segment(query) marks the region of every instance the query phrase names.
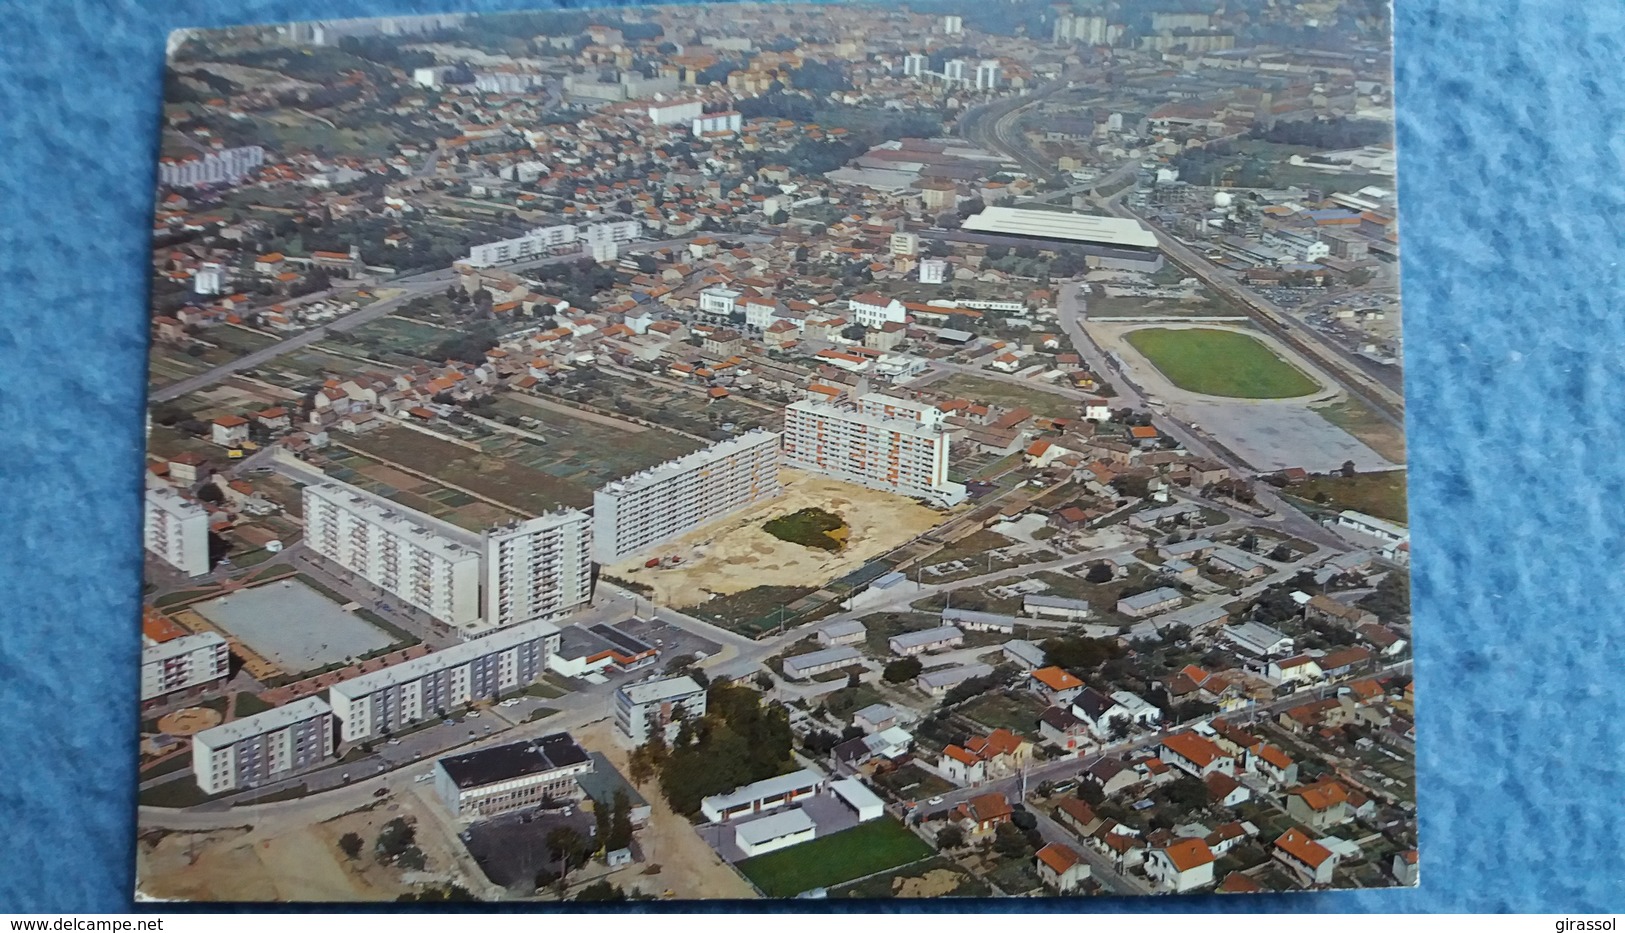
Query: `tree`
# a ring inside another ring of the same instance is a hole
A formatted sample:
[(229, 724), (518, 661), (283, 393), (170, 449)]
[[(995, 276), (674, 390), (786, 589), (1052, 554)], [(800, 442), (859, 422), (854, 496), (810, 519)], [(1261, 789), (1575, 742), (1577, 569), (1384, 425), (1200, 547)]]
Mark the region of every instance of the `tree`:
[(340, 837), (338, 841), (338, 846), (348, 859), (352, 861), (357, 860), (364, 846), (364, 841), (361, 836), (353, 832), (349, 832)]
[(1164, 793), (1169, 802), (1182, 811), (1187, 813), (1205, 808), (1208, 803), (1207, 787), (1200, 781), (1191, 777), (1182, 777), (1166, 786)]
[(1353, 478), (1357, 473), (1355, 463), (1351, 460), (1347, 460), (1342, 465), (1339, 471), (1344, 478)]
[(846, 687), (855, 689), (861, 685), (861, 680), (860, 673), (855, 670), (849, 673)]
[(1089, 780), (1079, 780), (1077, 787), (1077, 797), (1092, 807), (1099, 807), (1106, 799), (1102, 787)]
[(403, 819), (398, 817), (388, 822), (381, 830), (375, 845), (375, 850), (381, 859), (388, 860), (396, 858), (415, 842), (415, 828)]
[(626, 893), (618, 886), (606, 880), (600, 880), (581, 889), (573, 899), (577, 902), (619, 902), (628, 900)]
[(1239, 545), (1241, 549), (1250, 553), (1256, 551), (1258, 546), (1258, 540), (1256, 534), (1249, 532), (1241, 539)]
[(1010, 860), (1021, 860), (1031, 855), (1032, 847), (1023, 831), (1012, 822), (998, 824), (994, 834), (994, 849), (1003, 857)]
[(889, 683), (900, 684), (917, 678), (923, 669), (923, 665), (917, 658), (907, 657), (888, 663), (884, 668), (882, 674), (884, 680)]
[(1109, 727), (1109, 735), (1112, 741), (1121, 741), (1127, 738), (1132, 730), (1132, 718), (1125, 716), (1112, 717)]
[(598, 852), (606, 852), (613, 848), (607, 844), (611, 833), (611, 809), (602, 801), (596, 799), (593, 803), (593, 812), (595, 824), (593, 841)]
[(606, 852), (629, 847), (633, 838), (633, 829), (630, 814), (631, 807), (628, 795), (623, 789), (618, 789), (614, 796), (609, 831), (604, 847)]
[(959, 826), (950, 823), (938, 832), (936, 836), (936, 844), (940, 850), (950, 850), (962, 848), (965, 844), (965, 839), (963, 831)]
[(577, 831), (569, 827), (559, 827), (549, 832), (546, 838), (546, 843), (550, 855), (559, 868), (559, 883), (561, 890), (566, 886), (569, 873), (584, 864), (589, 853), (588, 843)]
[(1093, 584), (1101, 584), (1110, 582), (1113, 577), (1113, 571), (1111, 566), (1104, 562), (1098, 562), (1089, 566), (1085, 578), (1087, 582)]
[(764, 671), (758, 671), (754, 678), (754, 682), (757, 688), (764, 693), (772, 689), (774, 682), (771, 676)]

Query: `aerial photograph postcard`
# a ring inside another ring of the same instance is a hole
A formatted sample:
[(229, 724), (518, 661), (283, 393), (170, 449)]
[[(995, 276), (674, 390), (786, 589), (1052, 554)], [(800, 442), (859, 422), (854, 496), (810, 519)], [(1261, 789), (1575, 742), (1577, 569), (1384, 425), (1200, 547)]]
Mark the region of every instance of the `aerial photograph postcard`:
[(298, 903), (1102, 897), (1403, 887), (1419, 883), (1391, 11), (1383, 0), (929, 0), (917, 3), (736, 3), (322, 21), (175, 32), (168, 44), (153, 206), (135, 896), (143, 900)]

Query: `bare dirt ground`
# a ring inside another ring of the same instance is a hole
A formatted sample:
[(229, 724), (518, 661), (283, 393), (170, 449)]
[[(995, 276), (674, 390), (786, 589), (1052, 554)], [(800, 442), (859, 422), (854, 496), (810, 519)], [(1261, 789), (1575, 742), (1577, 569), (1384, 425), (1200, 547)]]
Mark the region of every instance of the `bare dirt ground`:
[[(142, 892), (156, 897), (198, 901), (368, 902), (389, 901), (412, 889), (396, 867), (379, 864), (373, 857), (373, 846), (385, 822), (401, 816), (419, 825), (419, 845), (426, 855), (425, 874), (452, 877), (455, 868), (422, 829), (424, 821), (414, 797), (382, 799), (376, 806), (311, 826), (261, 825), (196, 833), (172, 832), (153, 843), (156, 833), (137, 844), (138, 875)], [(338, 839), (351, 831), (363, 838), (364, 848), (358, 860), (349, 861), (338, 848)]]
[(961, 876), (952, 871), (944, 869), (934, 869), (919, 877), (902, 877), (893, 879), (892, 888), (895, 895), (900, 898), (924, 898), (941, 896), (952, 893), (959, 885)]
[[(652, 570), (643, 569), (644, 557), (609, 568), (611, 574), (653, 587), (653, 599), (668, 606), (685, 607), (702, 603), (713, 594), (729, 595), (760, 586), (820, 586), (850, 572), (946, 521), (949, 516), (899, 496), (787, 469), (781, 473), (786, 491), (779, 498), (756, 505), (659, 547), (658, 556), (680, 556), (683, 562), (675, 568)], [(837, 514), (851, 530), (845, 547), (837, 553), (782, 541), (762, 529), (763, 522), (813, 506)]]
[[(740, 899), (758, 897), (753, 887), (725, 863), (700, 837), (688, 820), (672, 811), (652, 782), (638, 791), (651, 805), (651, 818), (648, 826), (637, 834), (637, 843), (645, 856), (645, 864), (610, 876), (609, 880), (627, 890), (638, 890), (658, 897), (669, 889), (679, 899), (709, 898)], [(628, 775), (627, 752), (615, 739), (610, 722), (601, 722), (573, 732), (579, 742), (589, 748), (602, 752), (623, 775)], [(650, 864), (660, 865), (660, 873), (651, 875), (641, 873)]]

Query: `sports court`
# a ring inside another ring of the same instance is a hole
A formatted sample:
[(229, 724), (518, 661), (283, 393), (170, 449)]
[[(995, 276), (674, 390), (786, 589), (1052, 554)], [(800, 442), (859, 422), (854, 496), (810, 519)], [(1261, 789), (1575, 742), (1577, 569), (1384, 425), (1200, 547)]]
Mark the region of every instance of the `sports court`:
[(256, 588), (234, 592), (190, 607), (218, 628), (242, 641), (248, 648), (287, 672), (299, 672), (342, 662), (389, 646), (394, 642), (390, 636), (297, 580), (284, 580)]

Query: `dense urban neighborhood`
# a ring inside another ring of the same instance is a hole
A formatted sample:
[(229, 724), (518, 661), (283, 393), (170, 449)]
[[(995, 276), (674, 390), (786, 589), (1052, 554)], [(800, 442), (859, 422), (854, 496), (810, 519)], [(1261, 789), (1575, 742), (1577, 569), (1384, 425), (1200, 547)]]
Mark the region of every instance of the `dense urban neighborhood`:
[(171, 40), (155, 213), (146, 486), (138, 887), (147, 898), (240, 901), (507, 901), (1219, 894), (1416, 885), (1415, 731), (1388, 7), (1374, 0), (1014, 2), (992, 7), (939, 0), (905, 6), (732, 4), (334, 21), (176, 33)]

